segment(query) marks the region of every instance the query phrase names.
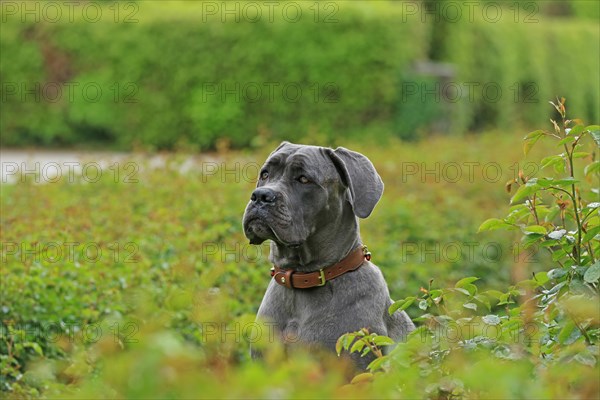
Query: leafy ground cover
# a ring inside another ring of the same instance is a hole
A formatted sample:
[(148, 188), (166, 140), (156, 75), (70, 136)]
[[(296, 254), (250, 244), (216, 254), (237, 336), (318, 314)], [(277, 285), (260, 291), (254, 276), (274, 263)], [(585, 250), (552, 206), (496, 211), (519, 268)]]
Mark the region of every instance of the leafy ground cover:
[[(597, 150), (588, 131), (573, 122), (567, 132), (559, 119), (559, 148), (539, 132), (528, 138), (539, 142), (523, 157), (522, 135), (493, 132), (480, 136), (436, 137), (421, 142), (349, 143), (340, 138), (337, 143), (369, 155), (386, 183), (384, 196), (371, 218), (362, 222), (361, 234), (387, 279), (397, 308), (405, 308), (421, 327), (408, 341), (380, 358), (371, 371), (350, 380), (337, 357), (299, 352), (286, 355), (267, 327), (252, 323), (269, 279), (268, 248), (249, 246), (241, 231), (241, 217), (258, 169), (274, 143), (252, 153), (222, 151), (186, 172), (178, 172), (188, 161), (186, 154), (169, 154), (163, 167), (153, 168), (141, 158), (134, 159), (134, 175), (122, 164), (95, 180), (84, 176), (52, 182), (30, 176), (2, 186), (2, 253), (0, 313), (0, 387), (3, 397), (95, 398), (102, 397), (152, 398), (179, 397), (344, 397), (353, 396), (459, 398), (569, 397), (590, 398), (598, 395), (598, 254), (598, 209), (590, 206), (598, 196)], [(362, 331), (340, 341), (340, 351), (380, 351), (389, 341)], [(576, 184), (575, 201), (541, 194), (553, 185), (545, 177), (568, 179), (555, 182), (572, 195), (570, 184)], [(532, 222), (531, 199), (539, 190), (547, 208), (537, 214), (543, 221)], [(248, 343), (267, 349), (264, 363), (249, 362)], [(568, 219), (575, 204), (579, 211), (591, 212), (585, 222)], [(565, 168), (561, 170), (558, 158), (545, 158), (558, 151), (577, 156), (561, 158)], [(487, 230), (506, 226), (520, 227), (514, 231)], [(583, 245), (574, 251), (569, 235), (579, 242)], [(530, 196), (529, 202), (514, 197), (516, 192)], [(504, 220), (511, 196), (515, 203)], [(511, 193), (506, 192), (505, 182), (511, 182)], [(571, 170), (577, 182), (569, 181)]]

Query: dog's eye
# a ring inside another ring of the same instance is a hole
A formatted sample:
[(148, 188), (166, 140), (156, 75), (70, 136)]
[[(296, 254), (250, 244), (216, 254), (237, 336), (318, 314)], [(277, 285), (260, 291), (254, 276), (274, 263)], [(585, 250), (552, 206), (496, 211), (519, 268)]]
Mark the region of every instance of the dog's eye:
[(268, 171), (265, 171), (261, 172), (260, 178), (263, 180), (266, 180), (269, 176), (269, 175)]
[(301, 176), (297, 179), (300, 183), (305, 184), (309, 183), (311, 181), (305, 176), (303, 175)]

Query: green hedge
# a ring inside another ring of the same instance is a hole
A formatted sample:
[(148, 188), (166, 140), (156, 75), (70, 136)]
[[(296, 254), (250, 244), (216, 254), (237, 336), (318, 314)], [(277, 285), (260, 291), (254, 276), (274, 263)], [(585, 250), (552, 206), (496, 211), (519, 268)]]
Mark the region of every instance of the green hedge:
[[(517, 24), (509, 20), (491, 24), (481, 19), (471, 24), (459, 24), (448, 30), (447, 45), (443, 58), (458, 66), (457, 81), (462, 82), (475, 82), (479, 85), (473, 89), (474, 100), (464, 96), (454, 105), (456, 118), (452, 128), (456, 131), (496, 128), (507, 129), (519, 124), (530, 126), (538, 125), (552, 117), (547, 101), (559, 96), (569, 98), (570, 116), (597, 121), (600, 111), (600, 79), (597, 73), (600, 67), (598, 49), (600, 36), (596, 24), (569, 20), (554, 20), (549, 23), (540, 18), (538, 23)], [(497, 96), (494, 88), (500, 88), (502, 94)], [(484, 87), (487, 83), (489, 90), (487, 97)]]
[[(264, 138), (299, 140), (303, 138), (326, 141), (339, 135), (388, 134), (409, 138), (421, 131), (435, 129), (442, 119), (452, 132), (538, 123), (547, 117), (546, 100), (557, 95), (568, 96), (572, 113), (591, 120), (598, 120), (598, 32), (594, 21), (518, 24), (505, 21), (493, 25), (484, 21), (449, 23), (406, 13), (405, 2), (345, 2), (321, 4), (317, 17), (313, 2), (293, 2), (302, 6), (302, 17), (295, 23), (293, 10), (286, 17), (276, 8), (271, 21), (265, 11), (256, 23), (228, 14), (208, 15), (205, 2), (170, 2), (168, 6), (155, 2), (140, 2), (134, 17), (138, 23), (123, 23), (130, 10), (121, 7), (120, 23), (114, 23), (114, 4), (106, 2), (103, 19), (93, 24), (76, 14), (76, 21), (60, 23), (20, 21), (20, 15), (4, 15), (0, 46), (3, 56), (0, 62), (2, 85), (1, 145), (36, 145), (109, 144), (118, 149), (145, 148), (207, 149), (226, 144), (245, 146), (261, 143)], [(426, 93), (436, 87), (436, 78), (416, 74), (412, 64), (427, 57), (455, 64), (456, 76), (452, 83), (476, 82), (480, 85), (471, 101), (464, 91), (457, 102), (446, 102)], [(524, 104), (521, 98), (514, 102), (514, 86), (531, 81), (536, 85), (535, 103)], [(504, 93), (496, 103), (483, 98), (480, 87), (489, 82), (497, 82)], [(509, 118), (516, 108), (521, 114), (521, 121)], [(406, 86), (419, 87), (417, 93), (406, 94)], [(62, 95), (54, 99), (56, 87)]]

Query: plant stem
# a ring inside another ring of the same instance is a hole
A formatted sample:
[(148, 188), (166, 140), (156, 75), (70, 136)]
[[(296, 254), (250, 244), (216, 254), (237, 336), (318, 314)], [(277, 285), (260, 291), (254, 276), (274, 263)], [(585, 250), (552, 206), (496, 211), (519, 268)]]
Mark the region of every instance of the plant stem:
[(531, 210), (536, 221), (536, 225), (540, 225), (539, 218), (537, 213), (536, 204), (536, 198), (537, 194), (534, 194), (532, 197), (531, 205), (530, 210)]
[(588, 334), (586, 330), (582, 327), (574, 316), (568, 311), (567, 312), (568, 314), (574, 323), (575, 325), (582, 334), (589, 345), (592, 345), (593, 343)]
[(370, 343), (370, 338), (366, 338), (365, 343), (366, 341), (367, 346), (372, 350), (370, 351), (378, 357), (376, 358), (380, 358), (383, 357), (382, 351), (375, 345)]
[[(577, 239), (576, 252), (577, 264), (580, 265), (581, 263), (581, 256), (582, 224), (580, 219), (577, 201), (577, 195), (575, 185), (573, 182), (571, 185), (571, 196), (573, 203), (573, 208), (576, 219), (577, 227)], [(573, 154), (579, 138), (577, 138), (571, 147), (571, 152), (566, 143), (563, 144), (568, 160), (569, 173), (570, 177), (574, 180), (574, 171)], [(562, 121), (562, 129), (565, 133), (565, 137), (567, 136), (566, 127), (567, 125), (565, 112), (561, 113)]]
[[(574, 213), (576, 218), (577, 228), (577, 248), (576, 260), (578, 265), (582, 264), (581, 263), (581, 256), (582, 226), (579, 214), (575, 184), (571, 184), (571, 189), (573, 204)], [(573, 156), (574, 146), (571, 152), (567, 151), (569, 166), (570, 177), (574, 180), (574, 175)], [(567, 149), (566, 143), (564, 148)]]

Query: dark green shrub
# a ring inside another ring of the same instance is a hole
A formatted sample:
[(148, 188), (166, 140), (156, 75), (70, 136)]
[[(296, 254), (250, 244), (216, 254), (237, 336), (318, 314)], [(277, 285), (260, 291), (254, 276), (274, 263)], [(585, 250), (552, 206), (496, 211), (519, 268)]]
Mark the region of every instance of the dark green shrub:
[[(600, 222), (598, 194), (599, 161), (595, 160), (600, 142), (600, 125), (583, 126), (578, 120), (567, 119), (564, 98), (552, 104), (561, 118), (550, 131), (538, 130), (525, 137), (524, 150), (526, 155), (538, 140), (554, 140), (564, 152), (546, 157), (540, 161), (540, 169), (550, 176), (538, 177), (519, 171), (519, 176), (506, 183), (507, 192), (517, 186), (508, 215), (502, 219), (494, 218), (486, 220), (478, 231), (502, 229), (518, 231), (523, 235), (512, 274), (519, 281), (504, 291), (494, 289), (482, 291), (474, 284), (480, 278), (468, 277), (461, 279), (451, 288), (437, 289), (431, 282), (417, 294), (398, 301), (390, 307), (390, 313), (416, 306), (425, 313), (415, 320), (423, 323), (407, 339), (385, 355), (382, 349), (395, 343), (390, 338), (371, 333), (366, 329), (346, 334), (339, 338), (336, 348), (339, 354), (342, 350), (376, 355), (367, 372), (355, 378), (356, 383), (370, 379), (384, 387), (396, 378), (403, 377), (396, 385), (400, 392), (414, 398), (422, 393), (429, 398), (532, 398), (593, 397), (598, 395), (600, 320), (599, 300), (600, 288)], [(552, 266), (536, 271), (528, 279), (527, 260), (522, 252), (533, 247), (538, 251), (548, 251), (552, 257)], [(584, 160), (584, 165), (575, 162), (580, 159)]]
[[(293, 23), (276, 13), (272, 21), (265, 17), (254, 23), (229, 15), (223, 23), (220, 15), (206, 18), (202, 2), (161, 4), (141, 1), (134, 17), (139, 22), (114, 22), (111, 13), (117, 3), (107, 2), (103, 9), (106, 17), (93, 24), (78, 16), (72, 23), (22, 23), (19, 15), (5, 15), (0, 42), (2, 54), (11, 54), (0, 61), (3, 90), (1, 128), (3, 145), (37, 145), (109, 144), (117, 148), (163, 148), (206, 149), (224, 145), (249, 146), (259, 138), (299, 140), (306, 137), (327, 143), (338, 137), (391, 134), (410, 139), (425, 131), (440, 130), (438, 121), (447, 121), (442, 129), (460, 133), (492, 127), (511, 127), (538, 123), (549, 117), (540, 100), (563, 92), (574, 100), (571, 109), (583, 118), (596, 119), (600, 108), (597, 47), (600, 39), (594, 22), (577, 20), (551, 20), (536, 14), (537, 23), (526, 23), (527, 13), (521, 13), (516, 23), (506, 7), (504, 18), (493, 24), (479, 15), (471, 22), (465, 9), (461, 20), (435, 22), (434, 18), (408, 14), (404, 3), (384, 2), (346, 2), (322, 4), (317, 18), (313, 3), (302, 3), (303, 18)], [(427, 87), (408, 97), (404, 84), (437, 84), (435, 77), (415, 75), (413, 62), (429, 59), (453, 64), (456, 72), (451, 84), (462, 91), (450, 102), (423, 93)], [(556, 63), (553, 59), (565, 59), (573, 52), (581, 55), (578, 63)], [(58, 90), (63, 94), (56, 99), (52, 90)], [(468, 84), (475, 93), (471, 99)]]

